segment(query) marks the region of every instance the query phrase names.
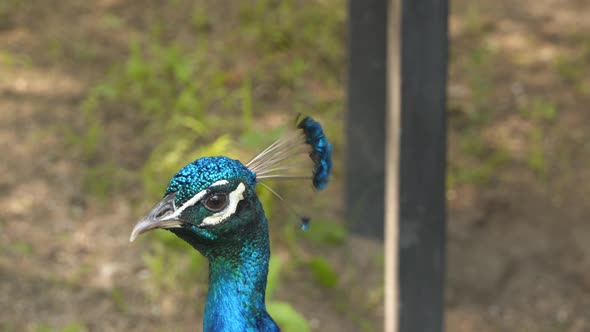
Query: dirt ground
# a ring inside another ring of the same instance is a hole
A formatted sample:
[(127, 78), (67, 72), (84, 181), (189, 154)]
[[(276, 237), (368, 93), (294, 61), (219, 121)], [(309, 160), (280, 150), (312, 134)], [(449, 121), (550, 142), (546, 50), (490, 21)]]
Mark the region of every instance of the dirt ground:
[[(476, 89), (471, 80), (469, 62), (479, 44), (494, 52), (481, 75), (488, 75), (490, 92), (485, 98), (493, 115), (480, 125), (478, 134), (487, 148), (508, 150), (510, 160), (494, 167), (490, 179), (482, 183), (464, 181), (449, 187), (447, 299), (447, 331), (590, 332), (590, 207), (587, 203), (590, 198), (590, 94), (577, 91), (556, 67), (560, 58), (580, 54), (580, 38), (590, 39), (590, 2), (584, 0), (500, 1), (483, 0), (475, 4), (462, 0), (452, 2), (451, 30), (452, 44), (449, 88), (450, 130), (449, 163), (466, 158), (460, 147), (465, 143), (463, 119), (473, 111)], [(112, 197), (106, 204), (87, 197), (81, 189), (80, 157), (68, 142), (67, 128), (80, 124), (80, 105), (91, 87), (127, 52), (128, 37), (142, 32), (148, 11), (128, 0), (99, 0), (91, 3), (65, 0), (51, 2), (31, 1), (6, 14), (0, 11), (0, 268), (0, 331), (44, 331), (43, 326), (59, 330), (72, 323), (90, 331), (189, 331), (201, 329), (196, 303), (177, 303), (164, 295), (157, 300), (146, 300), (140, 283), (147, 278), (141, 257), (142, 245), (128, 245), (128, 233), (138, 215), (124, 197)], [(338, 295), (309, 292), (303, 284), (295, 284), (280, 291), (281, 298), (292, 302), (311, 322), (314, 331), (357, 331), (361, 327), (329, 301), (338, 301)], [(366, 246), (367, 256), (376, 255), (381, 245), (355, 238), (344, 248), (329, 254), (337, 260), (350, 263), (344, 256), (355, 254), (351, 261), (380, 273), (379, 268), (369, 264), (356, 246)], [(520, 115), (517, 110), (540, 98), (557, 109), (557, 117), (541, 124)], [(543, 172), (535, 172), (528, 161), (532, 134), (537, 125), (542, 127), (540, 149), (544, 157)], [(114, 33), (104, 19), (107, 14), (122, 15), (129, 34)], [(577, 71), (589, 74), (590, 60), (584, 58)], [(370, 321), (383, 317), (373, 302), (373, 313), (365, 315)], [(365, 296), (378, 303), (382, 298), (374, 292)], [(364, 329), (379, 329), (382, 323), (373, 323)]]
[[(584, 40), (588, 40), (590, 3), (583, 1), (480, 1), (476, 6), (465, 1), (454, 1), (451, 23), (453, 61), (449, 87), (451, 110), (454, 104), (462, 112), (468, 112), (470, 97), (461, 61), (478, 39), (494, 50), (496, 55), (491, 61), (494, 93), (488, 101), (496, 112), (478, 133), (490, 146), (503, 146), (513, 158), (494, 171), (490, 181), (484, 186), (469, 184), (459, 185), (448, 193), (450, 211), (448, 236), (447, 327), (448, 331), (590, 331), (590, 241), (588, 167), (590, 160), (588, 94), (578, 92), (564, 79), (563, 62), (581, 51)], [(531, 172), (526, 150), (531, 150), (530, 136), (536, 125), (518, 116), (518, 110), (536, 100), (547, 100), (558, 113), (554, 119), (536, 128), (541, 128), (539, 140), (546, 164), (541, 175)], [(462, 126), (451, 114), (450, 163), (460, 155), (458, 151)], [(587, 80), (589, 55), (583, 55), (583, 60), (575, 65), (575, 71), (582, 73), (582, 82)]]

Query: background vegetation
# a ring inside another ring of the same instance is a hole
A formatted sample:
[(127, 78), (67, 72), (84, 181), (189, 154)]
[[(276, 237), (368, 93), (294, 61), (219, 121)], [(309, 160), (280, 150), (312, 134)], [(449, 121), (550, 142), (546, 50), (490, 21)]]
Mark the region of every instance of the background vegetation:
[[(319, 117), (335, 145), (335, 176), (328, 189), (318, 195), (287, 182), (271, 184), (292, 204), (314, 217), (310, 232), (301, 232), (294, 216), (266, 190), (259, 191), (271, 223), (273, 251), (268, 293), (269, 309), (286, 331), (380, 331), (382, 326), (382, 244), (346, 233), (341, 202), (346, 53), (346, 2), (342, 0), (158, 1), (97, 0), (92, 2), (3, 0), (0, 6), (0, 146), (3, 156), (0, 173), (0, 331), (198, 331), (206, 289), (207, 262), (168, 232), (153, 232), (130, 246), (127, 240), (133, 224), (161, 195), (170, 177), (183, 165), (204, 155), (227, 155), (246, 161), (281, 135), (299, 111)], [(588, 75), (590, 66), (589, 6), (583, 1), (455, 1), (450, 19), (451, 49), (449, 92), (449, 159), (448, 163), (449, 253), (447, 292), (447, 330), (452, 331), (590, 331), (584, 308), (589, 307), (590, 227), (588, 223), (590, 124)]]

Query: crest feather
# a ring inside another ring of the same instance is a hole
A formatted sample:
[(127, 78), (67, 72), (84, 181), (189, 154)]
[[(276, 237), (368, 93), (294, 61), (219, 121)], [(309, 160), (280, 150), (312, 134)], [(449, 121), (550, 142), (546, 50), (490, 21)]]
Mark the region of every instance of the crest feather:
[[(325, 188), (329, 180), (332, 164), (332, 146), (329, 142), (320, 124), (309, 116), (302, 117), (298, 115), (296, 129), (290, 132), (272, 144), (249, 162), (246, 167), (256, 174), (256, 182), (265, 179), (311, 179), (315, 189), (320, 190)], [(299, 157), (306, 155), (308, 162), (301, 161)], [(309, 159), (312, 162), (310, 166)]]

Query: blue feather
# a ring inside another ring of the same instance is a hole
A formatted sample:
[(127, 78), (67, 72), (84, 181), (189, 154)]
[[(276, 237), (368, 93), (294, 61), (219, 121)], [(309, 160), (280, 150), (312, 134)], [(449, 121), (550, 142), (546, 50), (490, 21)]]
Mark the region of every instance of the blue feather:
[[(296, 122), (296, 126), (301, 132), (290, 132), (272, 144), (253, 159), (246, 165), (256, 176), (257, 181), (271, 178), (276, 179), (311, 179), (316, 190), (323, 190), (328, 184), (332, 167), (332, 147), (325, 134), (321, 125), (309, 116), (306, 116)], [(305, 151), (313, 162), (312, 174), (309, 174), (309, 167), (297, 159)], [(300, 146), (308, 146), (303, 151)]]
[(312, 147), (310, 154), (310, 156), (314, 163), (313, 178), (313, 185), (318, 190), (324, 189), (328, 184), (332, 166), (332, 147), (324, 133), (323, 129), (319, 123), (308, 116), (305, 116), (296, 126), (304, 131), (306, 143)]

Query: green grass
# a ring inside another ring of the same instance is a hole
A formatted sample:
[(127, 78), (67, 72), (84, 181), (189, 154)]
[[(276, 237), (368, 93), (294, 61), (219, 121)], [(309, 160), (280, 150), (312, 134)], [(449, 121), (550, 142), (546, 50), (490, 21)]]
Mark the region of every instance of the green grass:
[(555, 62), (556, 69), (563, 82), (569, 85), (578, 95), (585, 96), (590, 96), (590, 84), (587, 79), (589, 73), (587, 69), (590, 64), (590, 36), (587, 34), (580, 34), (572, 37), (571, 39), (571, 43), (573, 50), (569, 53), (565, 53), (558, 57)]
[(547, 168), (547, 160), (544, 154), (543, 149), (543, 133), (542, 129), (538, 128), (534, 128), (529, 135), (529, 150), (527, 158), (527, 163), (531, 170), (532, 170), (538, 175), (542, 177), (546, 176)]
[(520, 114), (525, 118), (537, 124), (552, 123), (557, 119), (558, 113), (557, 106), (552, 102), (541, 97), (533, 98), (532, 104), (528, 105), (520, 110)]
[(501, 149), (494, 152), (487, 158), (477, 161), (470, 165), (452, 163), (449, 167), (449, 171), (447, 175), (447, 187), (452, 188), (461, 184), (466, 184), (487, 185), (495, 176), (499, 174), (501, 166), (505, 165), (511, 158), (509, 154)]
[(483, 140), (481, 133), (483, 128), (488, 125), (488, 121), (481, 122), (481, 119), (477, 119), (468, 124), (461, 134), (459, 143), (460, 147), (459, 152), (461, 157), (449, 160), (447, 175), (447, 188), (453, 188), (458, 185), (467, 184), (473, 184), (483, 186), (488, 185), (495, 176), (499, 174), (502, 167), (512, 160), (511, 154), (502, 147), (493, 146)]
[(20, 54), (16, 54), (6, 51), (0, 50), (0, 68), (5, 67), (3, 68), (25, 67), (31, 67), (31, 60), (29, 56)]
[(493, 86), (493, 67), (492, 58), (494, 55), (493, 51), (485, 44), (481, 43), (478, 47), (474, 48), (469, 55), (467, 63), (468, 82), (471, 89), (474, 101), (479, 110), (475, 114), (480, 117), (485, 117), (488, 113), (482, 112), (488, 109), (490, 105), (489, 103), (492, 91), (494, 91)]
[[(463, 122), (463, 128), (460, 134), (460, 150), (461, 158), (456, 158), (449, 161), (447, 184), (449, 188), (464, 184), (472, 184), (484, 186), (490, 183), (493, 178), (501, 173), (502, 168), (517, 157), (511, 155), (505, 146), (497, 145), (487, 142), (482, 139), (481, 133), (493, 120), (490, 115), (482, 116), (468, 116)], [(559, 114), (556, 104), (542, 97), (536, 97), (517, 111), (523, 121), (529, 123), (532, 127), (529, 131), (526, 140), (527, 150), (524, 158), (525, 164), (538, 178), (546, 178), (549, 167), (549, 159), (546, 155), (546, 144), (544, 139), (548, 134), (549, 127), (557, 121)]]
[[(550, 166), (546, 155), (547, 143), (544, 138), (559, 116), (558, 107), (551, 99), (540, 97), (533, 97), (517, 110), (520, 120), (525, 126), (530, 125), (531, 129), (526, 129), (525, 148), (525, 155), (510, 155), (515, 151), (508, 146), (503, 146), (504, 142), (483, 139), (482, 135), (500, 121), (514, 114), (502, 109), (497, 109), (498, 104), (496, 96), (498, 80), (496, 67), (499, 62), (496, 50), (487, 43), (488, 25), (482, 18), (481, 13), (475, 7), (468, 9), (465, 19), (466, 29), (462, 38), (473, 41), (468, 51), (452, 58), (452, 64), (464, 77), (470, 92), (468, 103), (451, 106), (451, 127), (459, 135), (457, 155), (449, 159), (447, 181), (449, 188), (463, 184), (487, 185), (500, 174), (503, 167), (509, 165), (516, 165), (512, 162), (524, 160), (523, 165), (540, 178), (546, 177)], [(582, 84), (584, 73), (582, 62), (587, 61), (590, 50), (590, 43), (580, 43), (576, 56), (569, 55), (560, 59), (557, 64), (558, 71), (564, 80), (573, 84)]]
[(465, 81), (470, 92), (470, 97), (468, 102), (461, 105), (451, 107), (452, 113), (450, 119), (451, 125), (459, 134), (459, 147), (457, 156), (449, 159), (447, 175), (447, 187), (451, 188), (463, 184), (488, 185), (493, 178), (498, 174), (500, 169), (510, 161), (511, 157), (504, 147), (493, 145), (483, 140), (482, 134), (487, 127), (496, 121), (500, 114), (494, 101), (496, 52), (486, 42), (487, 24), (475, 5), (467, 9), (465, 16), (466, 26), (466, 38), (474, 41), (466, 53), (452, 57), (452, 66), (457, 67), (465, 77)]
[(21, 241), (20, 241), (18, 242), (17, 242), (12, 245), (12, 249), (22, 255), (26, 256), (30, 256), (33, 252), (33, 246), (29, 243)]
[(128, 306), (124, 297), (120, 289), (118, 288), (113, 288), (111, 291), (111, 298), (114, 304), (118, 311), (124, 314), (128, 313)]
[(78, 323), (69, 323), (60, 328), (54, 328), (47, 325), (38, 325), (32, 329), (36, 332), (79, 332), (88, 331), (88, 329), (84, 324)]
[(533, 127), (529, 133), (528, 142), (529, 147), (526, 161), (528, 166), (538, 177), (543, 178), (547, 176), (549, 165), (549, 158), (546, 156), (544, 140), (548, 133), (548, 128), (558, 119), (558, 110), (555, 104), (543, 98), (538, 97), (533, 100), (528, 107), (523, 108), (520, 112), (524, 118), (531, 122)]

